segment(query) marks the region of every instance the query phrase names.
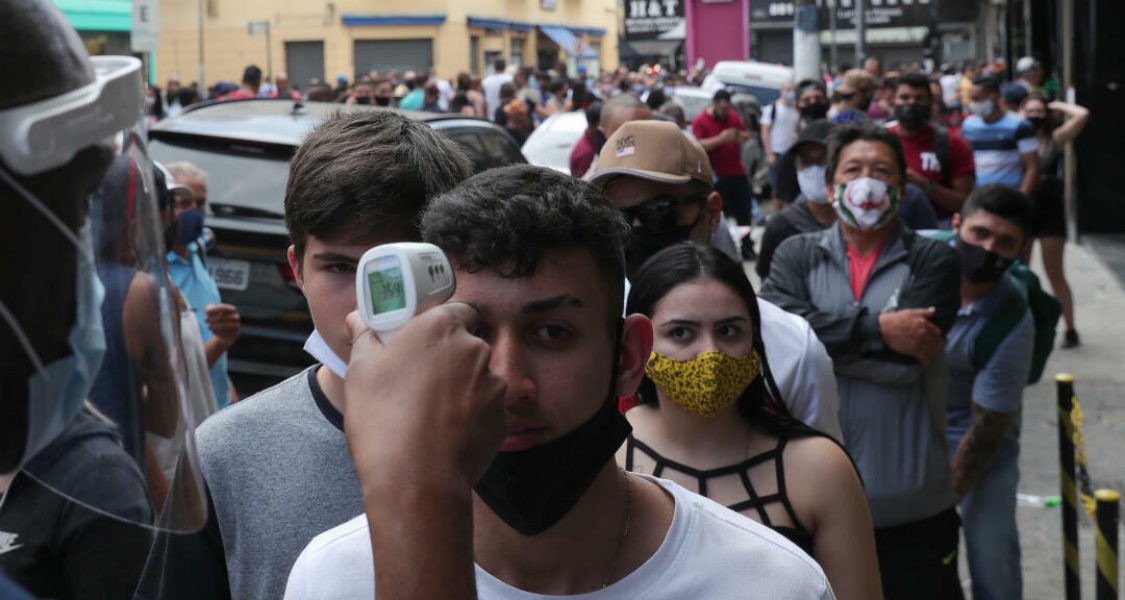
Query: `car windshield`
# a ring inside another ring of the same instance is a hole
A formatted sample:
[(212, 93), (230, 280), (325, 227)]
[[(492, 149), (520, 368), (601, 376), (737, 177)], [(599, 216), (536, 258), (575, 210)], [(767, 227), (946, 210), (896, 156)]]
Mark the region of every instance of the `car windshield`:
[(164, 163), (186, 161), (194, 164), (208, 174), (208, 202), (215, 212), (248, 216), (274, 216), (281, 218), (284, 214), (284, 200), (288, 174), (288, 161), (275, 155), (253, 156), (253, 152), (260, 149), (247, 147), (245, 152), (216, 152), (212, 150), (170, 144), (157, 140), (152, 140), (149, 146), (150, 155), (155, 159)]

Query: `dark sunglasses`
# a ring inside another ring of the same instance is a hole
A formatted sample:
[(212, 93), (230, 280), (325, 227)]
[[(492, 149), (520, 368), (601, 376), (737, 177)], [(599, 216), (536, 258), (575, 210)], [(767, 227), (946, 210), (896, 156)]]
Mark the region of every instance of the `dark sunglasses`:
[(630, 225), (638, 224), (647, 231), (654, 233), (667, 233), (680, 227), (678, 207), (683, 204), (689, 205), (694, 203), (700, 206), (700, 216), (706, 203), (706, 196), (693, 196), (685, 198), (680, 198), (664, 195), (653, 198), (642, 204), (622, 210)]

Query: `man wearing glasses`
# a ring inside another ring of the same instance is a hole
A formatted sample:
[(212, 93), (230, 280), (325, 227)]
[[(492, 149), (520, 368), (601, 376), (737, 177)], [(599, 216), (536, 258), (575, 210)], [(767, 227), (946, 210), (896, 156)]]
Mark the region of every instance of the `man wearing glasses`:
[[(722, 224), (722, 199), (712, 186), (713, 173), (706, 153), (699, 142), (683, 134), (673, 123), (647, 120), (624, 123), (607, 141), (588, 180), (603, 190), (610, 203), (624, 212), (632, 228), (626, 247), (626, 273), (630, 278), (650, 256), (666, 247), (685, 240), (708, 245)], [(772, 372), (785, 403), (792, 416), (840, 440), (837, 390), (831, 362), (825, 349), (805, 320), (759, 298), (763, 338), (770, 351)]]

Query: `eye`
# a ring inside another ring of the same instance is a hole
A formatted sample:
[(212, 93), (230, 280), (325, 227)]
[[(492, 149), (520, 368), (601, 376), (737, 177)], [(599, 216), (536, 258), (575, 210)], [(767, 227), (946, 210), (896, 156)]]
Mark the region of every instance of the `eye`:
[(668, 336), (673, 339), (680, 341), (686, 341), (691, 339), (693, 335), (692, 331), (689, 327), (678, 326), (668, 331)]
[(535, 333), (536, 337), (542, 341), (553, 342), (557, 342), (562, 341), (570, 337), (571, 333), (567, 328), (557, 325), (544, 325), (536, 329)]
[(346, 262), (335, 262), (327, 265), (325, 269), (326, 270), (333, 273), (345, 274), (350, 273), (354, 273), (356, 268), (356, 263)]
[(742, 332), (741, 327), (732, 324), (730, 325), (724, 325), (718, 328), (717, 332), (721, 337), (732, 338), (736, 338), (740, 336)]

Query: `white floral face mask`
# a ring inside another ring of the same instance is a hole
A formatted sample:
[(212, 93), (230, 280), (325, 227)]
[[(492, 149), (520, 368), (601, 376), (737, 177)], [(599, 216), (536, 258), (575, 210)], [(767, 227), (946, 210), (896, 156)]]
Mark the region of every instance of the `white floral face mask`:
[(853, 227), (862, 230), (874, 230), (886, 224), (897, 212), (899, 205), (899, 190), (880, 180), (868, 177), (861, 177), (837, 186), (834, 205), (841, 220)]

